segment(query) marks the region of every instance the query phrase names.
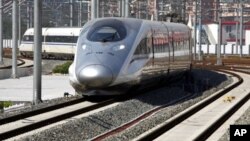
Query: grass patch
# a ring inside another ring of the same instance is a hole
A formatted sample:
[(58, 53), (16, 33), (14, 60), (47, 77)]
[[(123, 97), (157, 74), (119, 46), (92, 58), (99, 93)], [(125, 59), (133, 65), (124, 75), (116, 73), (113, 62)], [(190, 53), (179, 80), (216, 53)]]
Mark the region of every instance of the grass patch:
[(10, 101), (0, 101), (0, 109), (6, 108), (12, 106), (14, 104)]
[(52, 71), (54, 73), (68, 74), (68, 71), (69, 67), (72, 63), (72, 61), (67, 61), (67, 62), (61, 65), (57, 65)]

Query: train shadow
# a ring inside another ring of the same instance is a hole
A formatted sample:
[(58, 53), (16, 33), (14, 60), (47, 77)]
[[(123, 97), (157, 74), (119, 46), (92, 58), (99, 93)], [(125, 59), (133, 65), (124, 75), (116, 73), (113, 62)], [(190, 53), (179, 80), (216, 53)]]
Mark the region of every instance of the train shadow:
[(98, 103), (112, 99), (116, 99), (117, 102), (127, 100), (132, 96), (132, 99), (138, 100), (141, 102), (149, 104), (147, 105), (160, 106), (165, 105), (169, 103), (176, 104), (176, 103), (172, 101), (178, 101), (179, 104), (180, 102), (178, 99), (185, 97), (181, 102), (189, 101), (187, 100), (198, 98), (196, 97), (201, 97), (204, 95), (208, 95), (230, 83), (229, 79), (226, 75), (218, 73), (213, 71), (201, 69), (193, 69), (192, 72), (188, 71), (183, 75), (176, 76), (174, 75), (165, 79), (156, 80), (145, 85), (131, 89), (126, 93), (122, 95), (98, 95), (84, 96), (85, 100)]
[[(177, 80), (171, 80), (158, 83), (156, 83), (157, 85), (151, 88), (147, 87), (146, 89), (148, 89), (146, 93), (142, 95), (135, 98), (136, 99), (144, 103), (155, 106), (160, 106), (165, 105), (171, 103), (170, 105), (173, 105), (178, 103), (182, 103), (191, 99), (194, 99), (198, 97), (208, 96), (209, 95), (231, 83), (231, 79), (226, 76), (225, 74), (221, 74), (213, 71), (201, 69), (195, 69), (191, 71), (193, 72), (189, 72), (184, 75)], [(177, 100), (180, 99), (183, 98), (183, 100)], [(174, 102), (174, 101), (178, 101), (179, 102)]]

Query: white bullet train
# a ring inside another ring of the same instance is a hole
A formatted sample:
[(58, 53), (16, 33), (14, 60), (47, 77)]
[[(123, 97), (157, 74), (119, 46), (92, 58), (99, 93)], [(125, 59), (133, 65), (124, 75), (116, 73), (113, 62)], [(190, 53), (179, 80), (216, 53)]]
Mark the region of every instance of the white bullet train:
[(73, 86), (77, 93), (85, 95), (112, 94), (118, 94), (133, 86), (143, 84), (161, 77), (170, 76), (175, 73), (182, 72), (191, 68), (191, 31), (189, 27), (185, 25), (177, 23), (170, 23), (128, 18), (101, 18), (92, 20), (85, 24), (80, 34), (77, 42), (77, 46), (73, 63), (69, 69), (69, 77), (71, 85)]
[[(74, 52), (76, 45), (77, 40), (79, 35), (82, 28), (73, 28), (69, 27), (65, 28), (63, 27), (61, 28), (42, 28), (42, 57), (45, 58), (69, 59), (73, 59), (74, 56)], [(33, 56), (34, 44), (33, 40), (34, 36), (34, 28), (29, 28), (31, 29), (27, 29), (23, 36), (19, 49), (21, 55), (25, 57), (29, 57), (29, 58)]]

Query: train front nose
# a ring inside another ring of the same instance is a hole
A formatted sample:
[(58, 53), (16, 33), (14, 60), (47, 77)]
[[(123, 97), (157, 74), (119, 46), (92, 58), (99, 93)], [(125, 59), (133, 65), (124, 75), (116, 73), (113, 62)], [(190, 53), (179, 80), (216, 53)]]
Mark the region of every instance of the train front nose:
[(98, 88), (107, 86), (112, 83), (113, 78), (113, 74), (111, 70), (108, 68), (102, 65), (90, 65), (83, 68), (83, 69), (79, 71), (78, 76), (78, 81), (88, 87), (94, 88)]

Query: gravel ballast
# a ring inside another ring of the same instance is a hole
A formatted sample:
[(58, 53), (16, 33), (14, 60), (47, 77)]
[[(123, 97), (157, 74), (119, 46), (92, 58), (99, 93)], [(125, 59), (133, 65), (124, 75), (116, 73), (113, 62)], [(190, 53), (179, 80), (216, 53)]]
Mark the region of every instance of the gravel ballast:
[[(222, 74), (219, 74), (211, 71), (203, 70), (193, 70), (194, 77), (194, 81), (193, 85), (191, 89), (186, 89), (184, 85), (190, 85), (190, 83), (183, 80), (177, 82), (157, 90), (152, 91), (145, 94), (124, 102), (116, 106), (80, 119), (75, 120), (71, 120), (65, 124), (59, 125), (30, 136), (19, 139), (20, 140), (44, 141), (45, 140), (88, 140), (98, 135), (120, 126), (132, 120), (146, 112), (155, 108), (169, 103), (176, 100), (189, 94), (196, 93), (192, 98), (185, 99), (181, 102), (173, 104), (171, 104), (164, 109), (151, 116), (142, 122), (131, 128), (114, 136), (106, 139), (109, 140), (130, 140), (136, 137), (166, 120), (180, 112), (184, 110), (188, 107), (196, 103), (218, 90), (226, 86), (232, 82), (232, 79)], [(209, 90), (204, 91), (205, 88)]]
[[(235, 125), (250, 125), (250, 106), (245, 112), (234, 124)], [(230, 137), (229, 128), (228, 131), (221, 137), (219, 141), (229, 141), (230, 139)]]

